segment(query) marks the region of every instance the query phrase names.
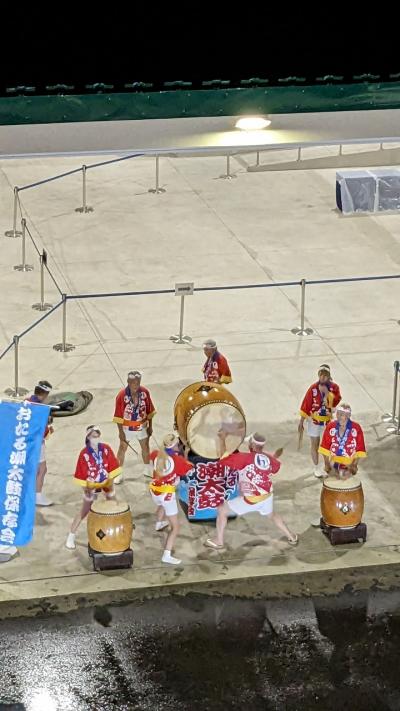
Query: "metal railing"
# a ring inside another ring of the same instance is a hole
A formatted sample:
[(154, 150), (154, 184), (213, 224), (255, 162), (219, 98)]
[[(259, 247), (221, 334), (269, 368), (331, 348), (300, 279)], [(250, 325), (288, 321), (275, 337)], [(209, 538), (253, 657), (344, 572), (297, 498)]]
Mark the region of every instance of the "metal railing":
[[(148, 149), (141, 151), (130, 152), (117, 158), (81, 166), (77, 168), (22, 186), (14, 186), (13, 213), (13, 224), (10, 230), (5, 231), (5, 236), (14, 238), (22, 236), (22, 231), (17, 230), (19, 193), (34, 188), (50, 183), (75, 174), (82, 173), (82, 204), (74, 210), (80, 213), (93, 212), (94, 208), (87, 204), (87, 171), (97, 168), (145, 156), (153, 156), (155, 160), (155, 187), (147, 189), (149, 193), (161, 194), (166, 192), (166, 188), (160, 185), (160, 157), (175, 157), (187, 155), (214, 155), (225, 156), (226, 162), (226, 172), (218, 177), (229, 181), (237, 177), (231, 170), (231, 156), (243, 154), (250, 154), (255, 156), (254, 168), (260, 167), (260, 153), (275, 150), (297, 150), (297, 162), (301, 160), (302, 149), (320, 146), (338, 146), (338, 156), (343, 156), (343, 145), (356, 145), (360, 143), (378, 144), (380, 150), (384, 150), (383, 143), (375, 139), (369, 139), (357, 140), (353, 139), (348, 141), (337, 141), (321, 142), (287, 145), (267, 145), (247, 146), (225, 149), (218, 147), (175, 148), (163, 149)], [(385, 138), (385, 143), (397, 143), (399, 138)], [(105, 151), (102, 153), (111, 153), (122, 152), (117, 150), (115, 151)]]
[[(14, 387), (6, 390), (6, 394), (14, 396), (24, 395), (27, 391), (19, 386), (19, 343), (22, 338), (62, 306), (62, 318), (61, 341), (53, 345), (54, 350), (65, 353), (73, 350), (76, 346), (67, 341), (67, 301), (79, 301), (91, 299), (96, 299), (161, 295), (171, 295), (176, 294), (176, 288), (112, 292), (73, 294), (62, 293), (56, 281), (52, 276), (54, 282), (62, 299), (52, 307), (44, 302), (43, 282), (41, 282), (41, 299), (40, 304), (33, 307), (44, 306), (38, 310), (46, 310), (47, 312), (22, 332), (14, 336), (12, 341), (0, 355), (0, 361), (14, 346)], [(314, 333), (313, 329), (306, 324), (306, 289), (315, 285), (353, 283), (400, 279), (400, 274), (365, 276), (324, 279), (302, 279), (295, 281), (289, 281), (249, 284), (208, 286), (193, 287), (193, 293), (220, 292), (291, 287), (300, 287), (300, 324), (289, 331), (301, 337), (309, 336)], [(395, 369), (392, 412), (384, 415), (383, 419), (391, 425), (391, 431), (400, 435), (400, 398), (397, 405), (398, 382), (400, 370), (399, 361), (395, 361), (394, 365)], [(183, 337), (183, 311), (181, 306), (179, 330), (179, 337), (172, 337), (176, 344), (185, 344), (190, 337)], [(40, 258), (41, 269), (44, 269), (43, 253), (38, 250)], [(186, 296), (181, 296), (181, 302)]]

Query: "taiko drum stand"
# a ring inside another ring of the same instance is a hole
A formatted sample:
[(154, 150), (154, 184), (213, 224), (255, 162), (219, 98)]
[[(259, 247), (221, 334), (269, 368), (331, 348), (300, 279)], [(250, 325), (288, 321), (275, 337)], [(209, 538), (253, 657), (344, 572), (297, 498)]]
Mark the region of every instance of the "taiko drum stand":
[(365, 544), (367, 537), (367, 525), (361, 521), (356, 527), (346, 528), (342, 528), (328, 525), (321, 516), (320, 521), (320, 527), (322, 531), (328, 538), (332, 546), (333, 545), (348, 543), (353, 543), (358, 542), (360, 538)]
[(110, 554), (99, 552), (91, 548), (90, 544), (88, 544), (88, 553), (90, 558), (92, 558), (93, 568), (96, 571), (120, 569), (127, 569), (133, 567), (133, 550), (129, 548), (122, 552)]

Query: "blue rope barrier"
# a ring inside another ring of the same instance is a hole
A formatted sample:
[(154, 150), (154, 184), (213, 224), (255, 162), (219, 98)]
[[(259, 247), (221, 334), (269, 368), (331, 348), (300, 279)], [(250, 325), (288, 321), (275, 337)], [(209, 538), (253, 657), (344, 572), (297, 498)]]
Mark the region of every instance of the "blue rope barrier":
[[(277, 282), (254, 284), (232, 285), (201, 287), (195, 287), (193, 292), (221, 291), (249, 289), (282, 287), (291, 286), (300, 286), (302, 282), (298, 281)], [(97, 298), (103, 298), (121, 296), (156, 295), (157, 294), (175, 294), (175, 289), (161, 289), (157, 290), (134, 291), (118, 292), (113, 292), (86, 294), (70, 295), (65, 296), (67, 300), (71, 300)], [(358, 277), (338, 278), (315, 280), (305, 280), (306, 285), (314, 285), (334, 283), (339, 283), (396, 279), (400, 279), (400, 274), (394, 275), (386, 275)]]
[(92, 164), (91, 165), (87, 165), (86, 168), (88, 170), (92, 168), (99, 167), (110, 164), (119, 162), (133, 158), (138, 157), (145, 155), (144, 153), (134, 153), (136, 154), (132, 154), (115, 159), (110, 160)]
[(41, 322), (44, 320), (60, 307), (64, 301), (60, 301), (42, 316), (21, 333), (17, 335), (20, 339), (28, 333), (34, 328)]
[(20, 187), (18, 187), (18, 192), (34, 187), (50, 182), (60, 179), (60, 178), (68, 176), (82, 171), (82, 168), (78, 168), (49, 178), (30, 184)]
[(13, 347), (14, 343), (14, 341), (12, 341), (7, 347), (0, 355), (0, 360), (4, 357), (9, 350)]
[[(61, 178), (81, 172), (83, 168), (79, 167), (81, 168), (74, 169), (43, 180), (32, 183), (18, 188), (18, 192), (35, 187), (57, 180)], [(86, 170), (111, 164), (137, 157), (140, 157), (144, 155), (144, 153), (135, 153), (129, 155), (107, 161), (96, 163), (90, 165), (86, 165)]]
[(390, 275), (372, 276), (360, 277), (338, 278), (327, 279), (319, 280), (306, 280), (306, 285), (312, 285), (330, 283), (343, 283), (347, 282), (368, 281), (396, 279), (400, 278), (400, 274), (395, 275)]

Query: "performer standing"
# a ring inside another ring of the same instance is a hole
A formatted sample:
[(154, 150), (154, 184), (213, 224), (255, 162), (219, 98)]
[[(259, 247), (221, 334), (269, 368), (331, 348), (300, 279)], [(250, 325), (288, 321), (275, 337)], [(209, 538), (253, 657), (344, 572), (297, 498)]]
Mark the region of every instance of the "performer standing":
[(325, 463), (325, 470), (328, 475), (335, 475), (338, 477), (346, 479), (356, 474), (358, 467), (358, 459), (367, 457), (363, 431), (360, 425), (351, 419), (351, 408), (349, 404), (343, 403), (337, 407), (336, 416), (336, 421), (328, 424), (324, 431), (319, 451), (323, 455)]
[[(156, 412), (151, 397), (149, 390), (141, 385), (142, 374), (138, 370), (128, 372), (127, 387), (122, 389), (117, 395), (115, 403), (115, 409), (113, 421), (117, 423), (120, 441), (117, 456), (122, 468), (129, 442), (135, 437), (138, 441), (141, 448), (142, 458), (145, 465), (145, 476), (151, 477), (153, 469), (150, 463), (149, 439), (152, 434), (152, 419)], [(120, 474), (114, 483), (118, 484), (122, 482), (122, 474)]]
[[(51, 414), (50, 416), (44, 433), (44, 437), (41, 448), (39, 464), (36, 481), (36, 506), (50, 506), (54, 503), (47, 498), (43, 492), (44, 479), (47, 471), (45, 440), (53, 433), (52, 420)], [(52, 385), (47, 380), (40, 380), (34, 390), (34, 394), (30, 396), (27, 400), (32, 403), (45, 404), (52, 389)]]
[(204, 354), (206, 355), (207, 359), (203, 367), (204, 380), (211, 382), (214, 382), (222, 384), (228, 384), (232, 381), (231, 372), (226, 358), (218, 351), (216, 341), (212, 339), (209, 339), (204, 342), (203, 346)]
[(65, 545), (70, 550), (76, 549), (75, 540), (76, 532), (81, 522), (88, 514), (92, 503), (97, 497), (98, 492), (104, 492), (106, 499), (116, 498), (113, 486), (113, 481), (120, 472), (119, 462), (110, 446), (100, 442), (101, 432), (99, 426), (91, 425), (86, 428), (85, 446), (81, 451), (79, 455), (74, 476), (76, 482), (83, 487), (83, 500), (82, 507), (73, 520)]
[(149, 486), (152, 499), (157, 508), (155, 530), (159, 532), (169, 525), (171, 529), (168, 535), (162, 557), (162, 562), (177, 565), (182, 561), (171, 554), (179, 531), (178, 510), (175, 492), (181, 478), (185, 476), (193, 468), (192, 464), (179, 454), (180, 446), (178, 437), (172, 433), (164, 437), (162, 450), (152, 452), (150, 456), (154, 466), (152, 481)]
[[(239, 496), (224, 502), (218, 509), (216, 524), (216, 539), (206, 539), (205, 546), (215, 549), (224, 548), (224, 533), (229, 515), (233, 513), (240, 516), (255, 512), (270, 518), (279, 530), (283, 532), (290, 545), (297, 545), (299, 537), (288, 528), (281, 517), (273, 511), (273, 491), (271, 477), (279, 471), (281, 465), (275, 455), (281, 454), (281, 450), (273, 455), (264, 452), (265, 437), (257, 432), (249, 437), (249, 453), (238, 452), (221, 459), (220, 463), (225, 465), (238, 472)], [(219, 436), (223, 439), (226, 435), (221, 431)]]
[(338, 385), (332, 381), (330, 367), (326, 364), (322, 364), (318, 371), (318, 381), (312, 384), (307, 391), (302, 402), (300, 409), (300, 419), (298, 427), (299, 437), (302, 437), (304, 429), (304, 420), (307, 419), (307, 433), (310, 437), (311, 455), (314, 466), (314, 474), (318, 479), (327, 475), (323, 469), (318, 469), (319, 458), (318, 453), (318, 449), (325, 424), (332, 419), (332, 411), (337, 406), (341, 399), (341, 393)]

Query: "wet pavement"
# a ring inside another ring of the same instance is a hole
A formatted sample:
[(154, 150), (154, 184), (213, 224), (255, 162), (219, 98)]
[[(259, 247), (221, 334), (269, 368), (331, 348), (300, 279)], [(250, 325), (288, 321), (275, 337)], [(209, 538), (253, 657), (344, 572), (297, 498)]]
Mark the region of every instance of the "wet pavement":
[(100, 608), (95, 611), (95, 618), (85, 621), (68, 617), (5, 623), (0, 627), (1, 639), (0, 710), (53, 711), (171, 710), (194, 711), (198, 709), (221, 711), (228, 709), (249, 709), (256, 711), (313, 711), (319, 709), (341, 711), (392, 711), (400, 708), (400, 618), (386, 616), (373, 624), (366, 622), (365, 609), (318, 611), (319, 628), (293, 627), (277, 635), (262, 615), (256, 614), (229, 618), (222, 622), (205, 623), (204, 612), (208, 604), (203, 601), (199, 608), (193, 607), (191, 624), (160, 624), (156, 608), (143, 610), (143, 624), (127, 611), (116, 613)]

